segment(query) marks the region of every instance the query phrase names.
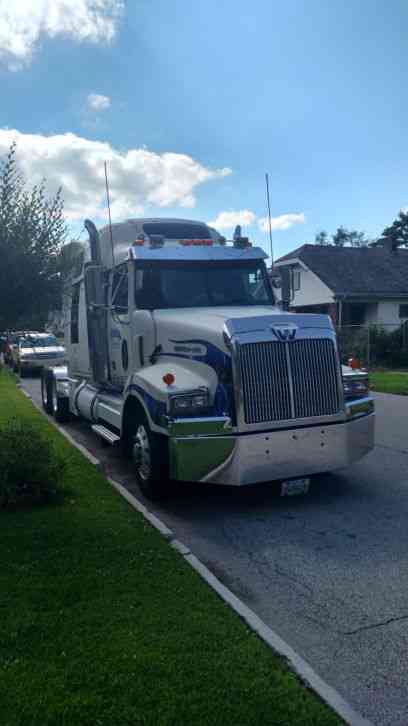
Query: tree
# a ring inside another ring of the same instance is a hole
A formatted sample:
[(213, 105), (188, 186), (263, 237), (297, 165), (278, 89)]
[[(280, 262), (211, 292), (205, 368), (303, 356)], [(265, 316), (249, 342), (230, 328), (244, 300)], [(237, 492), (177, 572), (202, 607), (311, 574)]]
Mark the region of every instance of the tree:
[(16, 144), (10, 147), (9, 153), (0, 165), (0, 328), (13, 328), (40, 324), (41, 320), (45, 320), (48, 309), (54, 306), (60, 292), (60, 276), (57, 263), (61, 247), (65, 239), (67, 229), (63, 214), (63, 202), (60, 188), (50, 199), (46, 197), (45, 180), (29, 189), (24, 178), (17, 170), (16, 153)]
[(61, 278), (62, 287), (71, 279), (80, 274), (84, 260), (85, 249), (84, 245), (76, 240), (73, 240), (68, 243), (63, 245), (60, 251), (57, 261), (57, 266)]
[(315, 235), (315, 244), (318, 245), (325, 246), (330, 244), (330, 239), (329, 241), (328, 233), (323, 230), (321, 231)]
[(380, 246), (389, 246), (392, 250), (400, 246), (408, 246), (408, 212), (401, 210), (398, 216), (390, 226), (385, 228), (377, 243)]
[(348, 246), (359, 247), (368, 246), (369, 240), (365, 238), (365, 233), (354, 230), (349, 231), (346, 227), (340, 226), (334, 234), (332, 234), (330, 238), (326, 231), (321, 231), (315, 235), (315, 244), (320, 245), (330, 245), (340, 247)]

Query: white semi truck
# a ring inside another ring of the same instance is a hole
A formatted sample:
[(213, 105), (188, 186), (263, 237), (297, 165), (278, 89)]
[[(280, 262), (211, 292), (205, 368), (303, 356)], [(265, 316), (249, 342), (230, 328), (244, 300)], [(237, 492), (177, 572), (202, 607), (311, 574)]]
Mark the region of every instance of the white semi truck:
[(289, 482), (347, 466), (367, 454), (374, 445), (374, 405), (368, 391), (367, 374), (341, 366), (334, 329), (329, 316), (285, 313), (276, 302), (265, 264), (266, 253), (239, 236), (230, 244), (213, 229), (200, 222), (172, 219), (135, 219), (98, 230), (89, 219), (84, 223), (89, 235), (89, 250), (80, 276), (73, 281), (66, 312), (65, 333), (68, 365), (45, 369), (42, 376), (42, 397), (44, 409), (61, 421), (77, 416), (89, 421), (94, 432), (111, 445), (120, 445), (133, 459), (137, 481), (146, 497), (157, 498), (167, 492), (169, 480), (241, 485), (277, 480)]

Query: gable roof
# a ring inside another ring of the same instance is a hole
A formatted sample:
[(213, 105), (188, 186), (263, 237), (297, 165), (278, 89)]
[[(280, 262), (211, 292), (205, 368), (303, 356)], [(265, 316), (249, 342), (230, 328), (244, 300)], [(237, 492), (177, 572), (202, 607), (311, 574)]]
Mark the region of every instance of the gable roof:
[(374, 297), (408, 297), (408, 249), (399, 248), (394, 251), (381, 247), (363, 247), (359, 248), (326, 246), (306, 244), (275, 261), (280, 264), (292, 260), (298, 259), (302, 262), (312, 271), (337, 295), (369, 296)]

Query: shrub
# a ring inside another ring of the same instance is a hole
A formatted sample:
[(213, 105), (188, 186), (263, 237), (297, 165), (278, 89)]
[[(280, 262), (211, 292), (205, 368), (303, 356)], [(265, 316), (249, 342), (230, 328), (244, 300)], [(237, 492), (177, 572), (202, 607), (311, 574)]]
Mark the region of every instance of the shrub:
[(382, 325), (358, 326), (345, 326), (338, 331), (338, 338), (342, 361), (345, 364), (350, 356), (356, 357), (362, 365), (393, 367), (406, 367), (408, 363), (408, 325), (406, 323), (393, 330), (386, 330)]
[(24, 421), (12, 420), (0, 428), (0, 506), (16, 505), (22, 502), (31, 503), (45, 500), (58, 483), (64, 468), (64, 462), (58, 455), (49, 439), (34, 424)]

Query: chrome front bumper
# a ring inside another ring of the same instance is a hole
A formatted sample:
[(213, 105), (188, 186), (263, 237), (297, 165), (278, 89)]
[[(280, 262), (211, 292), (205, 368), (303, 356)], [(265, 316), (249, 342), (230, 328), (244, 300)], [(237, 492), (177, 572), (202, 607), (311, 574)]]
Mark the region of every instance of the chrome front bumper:
[[(343, 468), (360, 459), (374, 447), (374, 405), (372, 399), (363, 399), (347, 406), (347, 419), (342, 423), (269, 431), (251, 434), (228, 434), (228, 419), (185, 420), (175, 422), (170, 427), (170, 470), (172, 478), (182, 481), (198, 481), (238, 486), (311, 475)], [(211, 424), (214, 433), (208, 432)]]

